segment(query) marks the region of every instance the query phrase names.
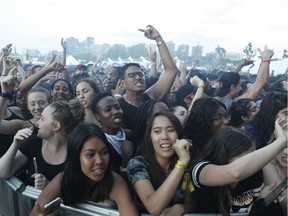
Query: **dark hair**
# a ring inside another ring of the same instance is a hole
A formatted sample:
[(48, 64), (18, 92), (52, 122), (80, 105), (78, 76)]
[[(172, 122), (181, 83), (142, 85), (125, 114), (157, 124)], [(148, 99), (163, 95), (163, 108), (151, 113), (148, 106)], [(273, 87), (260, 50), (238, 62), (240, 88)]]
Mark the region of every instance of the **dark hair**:
[(260, 105), (260, 107), (259, 111), (255, 116), (254, 120), (251, 121), (251, 124), (259, 130), (262, 136), (262, 138), (263, 146), (267, 145), (275, 129), (275, 118), (278, 112), (283, 109), (287, 107), (287, 92), (274, 91), (276, 92), (271, 92), (264, 96), (264, 97)]
[(241, 82), (241, 88), (242, 88), (240, 92), (239, 91), (239, 95), (241, 95), (247, 92), (248, 88), (247, 85), (252, 82), (249, 82), (251, 81), (245, 80)]
[(51, 90), (53, 91), (54, 87), (56, 84), (57, 83), (60, 81), (62, 81), (66, 83), (68, 85), (69, 97), (68, 99), (70, 100), (72, 97), (73, 99), (74, 93), (71, 83), (64, 79), (60, 78), (55, 80), (54, 80), (51, 86)]
[(136, 151), (139, 146), (141, 146), (141, 148), (137, 150), (142, 152), (143, 148), (142, 150), (143, 145), (142, 144), (144, 140), (144, 135), (148, 120), (152, 117), (153, 113), (153, 109), (155, 104), (160, 102), (164, 103), (163, 101), (155, 99), (150, 100), (143, 102), (137, 111), (134, 122), (133, 131), (131, 138), (131, 140), (134, 145), (134, 148)]
[(191, 69), (188, 74), (186, 81), (188, 83), (190, 83), (190, 78), (195, 77), (193, 76), (198, 76), (200, 79), (204, 81), (204, 83), (208, 82), (207, 77), (200, 71), (202, 70), (195, 69)]
[(96, 110), (97, 105), (101, 99), (102, 100), (104, 98), (109, 96), (114, 98), (114, 96), (110, 93), (106, 92), (102, 92), (98, 94), (94, 96), (94, 97), (91, 103), (92, 111), (94, 115), (97, 113), (97, 108)]
[(223, 75), (220, 76), (219, 81), (219, 85), (220, 87), (216, 93), (217, 96), (222, 97), (223, 97), (228, 94), (231, 88), (231, 85), (238, 85), (240, 81), (240, 75), (238, 73), (232, 72), (224, 72)]
[(229, 110), (229, 113), (231, 117), (231, 120), (229, 121), (229, 125), (236, 127), (242, 126), (243, 122), (244, 123), (246, 122), (241, 118), (243, 117), (247, 117), (249, 116), (249, 112), (251, 107), (249, 105), (250, 102), (253, 102), (253, 100), (248, 98), (242, 98), (238, 100), (233, 102)]
[(119, 76), (121, 75), (122, 67), (118, 66), (112, 66), (110, 70), (111, 71), (113, 69), (115, 69)]
[(85, 114), (84, 108), (81, 104), (78, 99), (73, 99), (68, 102), (64, 101), (57, 101), (50, 104), (49, 106), (54, 109), (52, 116), (53, 119), (60, 122), (61, 126), (61, 127), (66, 134), (70, 134), (75, 127), (81, 122), (84, 120)]
[[(232, 127), (227, 127), (220, 130), (211, 141), (209, 144), (207, 144), (203, 152), (203, 159), (217, 165), (224, 165), (229, 164), (232, 159), (247, 151), (255, 144), (253, 138), (244, 130)], [(226, 185), (221, 187), (217, 187), (216, 192), (216, 197), (218, 197), (219, 203), (219, 207), (221, 214), (225, 216), (229, 214), (228, 210), (230, 205), (230, 200), (229, 200), (231, 188), (230, 190), (229, 185)]]
[[(149, 164), (149, 173), (151, 178), (151, 182), (155, 190), (157, 190), (161, 185), (167, 177), (167, 174), (163, 172), (162, 168), (161, 167), (155, 157), (155, 152), (152, 141), (151, 134), (152, 129), (155, 118), (160, 117), (158, 116), (163, 116), (169, 119), (174, 127), (178, 136), (178, 139), (182, 139), (183, 137), (182, 127), (180, 122), (178, 118), (173, 114), (172, 113), (167, 111), (162, 111), (164, 112), (159, 112), (154, 114), (149, 121), (145, 132), (145, 137), (143, 145), (145, 150), (142, 154), (146, 157)], [(176, 153), (173, 154), (170, 165), (170, 170), (174, 167), (178, 157)]]
[(98, 202), (103, 201), (109, 198), (109, 194), (112, 188), (113, 182), (113, 178), (111, 164), (109, 160), (109, 164), (103, 179), (99, 182), (95, 183), (94, 188), (89, 188), (87, 182), (90, 181), (83, 173), (81, 169), (80, 160), (80, 153), (82, 148), (86, 141), (92, 137), (97, 137), (101, 139), (105, 144), (109, 150), (108, 142), (106, 136), (100, 128), (94, 124), (90, 123), (85, 123), (77, 126), (73, 131), (68, 141), (67, 151), (67, 155), (65, 167), (62, 177), (61, 182), (61, 196), (63, 200), (65, 205), (72, 205), (82, 201), (87, 198), (85, 194), (87, 191), (91, 193), (89, 195), (96, 198), (92, 201)]
[(201, 152), (201, 151), (204, 147), (211, 139), (214, 135), (212, 131), (212, 127), (213, 119), (218, 109), (222, 107), (226, 110), (226, 109), (225, 105), (216, 99), (211, 97), (207, 97), (209, 98), (203, 98), (197, 99), (193, 105), (192, 109), (190, 113), (187, 117), (184, 128), (184, 134), (185, 138), (192, 140), (194, 146)]
[(140, 67), (138, 68), (142, 70), (140, 65), (138, 63), (130, 62), (131, 63), (127, 63), (122, 66), (121, 73), (121, 77), (123, 80), (126, 71), (129, 67), (133, 66)]
[(286, 92), (288, 91), (284, 89), (283, 84), (284, 79), (280, 79), (271, 84), (268, 90), (271, 91), (286, 91)]
[(197, 88), (196, 88), (192, 85), (189, 83), (187, 83), (185, 84), (178, 89), (175, 93), (175, 101), (176, 99), (175, 103), (180, 105), (186, 108), (187, 109), (189, 109), (186, 104), (184, 100), (188, 95), (192, 93), (195, 94), (197, 90)]

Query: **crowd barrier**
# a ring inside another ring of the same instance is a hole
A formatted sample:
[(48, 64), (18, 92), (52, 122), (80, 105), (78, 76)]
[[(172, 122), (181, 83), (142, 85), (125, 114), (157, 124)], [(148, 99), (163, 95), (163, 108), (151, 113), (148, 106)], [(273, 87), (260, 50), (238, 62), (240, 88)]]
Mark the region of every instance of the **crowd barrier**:
[[(0, 180), (0, 216), (28, 216), (34, 204), (34, 203), (41, 191), (31, 186), (27, 186), (16, 177), (13, 177), (7, 180)], [(117, 210), (100, 206), (92, 202), (82, 202), (74, 207), (63, 205), (65, 204), (60, 204), (60, 215), (63, 216), (118, 216), (120, 214)], [(184, 216), (216, 216), (216, 214), (187, 214)], [(248, 213), (234, 213), (230, 216), (248, 216)], [(142, 216), (148, 216), (148, 214), (142, 214)]]

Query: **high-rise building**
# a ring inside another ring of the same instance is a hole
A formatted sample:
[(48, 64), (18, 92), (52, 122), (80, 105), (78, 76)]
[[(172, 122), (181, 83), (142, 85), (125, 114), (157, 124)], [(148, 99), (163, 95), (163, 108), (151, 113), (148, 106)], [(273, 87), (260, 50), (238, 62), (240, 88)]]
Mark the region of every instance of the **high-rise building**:
[(187, 56), (188, 58), (189, 52), (189, 45), (185, 44), (182, 44), (178, 46), (177, 55), (178, 58), (182, 60), (184, 60)]
[(203, 46), (197, 45), (196, 46), (192, 46), (192, 55), (191, 53), (192, 58), (198, 58), (203, 56)]
[(68, 38), (66, 39), (67, 51), (66, 49), (67, 55), (74, 55), (79, 53), (79, 40), (73, 37)]
[(169, 42), (166, 42), (167, 47), (172, 57), (176, 56), (175, 55), (175, 43), (171, 41), (167, 41)]

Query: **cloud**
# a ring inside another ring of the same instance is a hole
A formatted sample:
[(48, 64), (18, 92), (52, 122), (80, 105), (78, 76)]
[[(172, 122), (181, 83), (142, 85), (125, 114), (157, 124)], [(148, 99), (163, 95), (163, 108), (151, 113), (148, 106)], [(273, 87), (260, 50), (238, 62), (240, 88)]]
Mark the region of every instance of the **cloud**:
[(16, 46), (19, 51), (36, 47), (42, 52), (47, 52), (51, 49), (61, 49), (60, 42), (61, 37), (67, 38), (72, 36), (83, 40), (89, 36), (94, 37), (97, 44), (104, 43), (121, 43), (129, 45), (136, 43), (151, 43), (136, 29), (145, 28), (147, 24), (151, 24), (157, 28), (165, 40), (173, 41), (177, 44), (203, 45), (205, 52), (213, 51), (218, 44), (230, 51), (242, 51), (249, 42), (260, 48), (267, 44), (277, 50), (282, 50), (287, 47), (288, 26), (285, 17), (288, 2), (284, 0), (275, 0), (269, 4), (259, 0), (250, 1), (246, 0), (233, 1), (227, 0), (221, 0), (215, 1), (209, 0), (193, 1), (189, 0), (167, 1), (144, 0), (146, 1), (118, 0), (95, 1), (91, 0), (72, 1), (64, 0), (48, 0), (44, 1), (32, 0), (12, 0), (1, 2), (0, 25), (1, 32), (0, 39), (0, 46), (2, 47), (11, 42)]

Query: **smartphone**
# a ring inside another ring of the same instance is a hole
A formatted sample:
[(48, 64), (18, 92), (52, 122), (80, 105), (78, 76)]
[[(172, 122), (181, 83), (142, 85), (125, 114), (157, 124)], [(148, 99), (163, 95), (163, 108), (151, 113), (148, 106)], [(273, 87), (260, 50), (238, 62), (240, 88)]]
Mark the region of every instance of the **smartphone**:
[(60, 209), (60, 204), (61, 206), (62, 201), (60, 197), (57, 197), (57, 198), (53, 200), (45, 205), (44, 204), (43, 215), (47, 215), (52, 213)]
[(281, 194), (287, 187), (287, 177), (270, 193), (265, 199), (264, 197), (264, 201), (266, 207), (267, 206)]

